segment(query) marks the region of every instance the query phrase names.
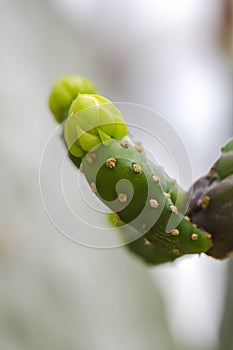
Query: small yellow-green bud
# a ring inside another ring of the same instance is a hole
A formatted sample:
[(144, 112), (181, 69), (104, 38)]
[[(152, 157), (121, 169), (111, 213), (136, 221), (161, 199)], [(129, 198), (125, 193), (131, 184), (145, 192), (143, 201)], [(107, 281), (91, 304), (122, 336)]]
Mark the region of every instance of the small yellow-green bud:
[(79, 93), (94, 93), (96, 92), (95, 88), (90, 81), (84, 78), (77, 76), (65, 76), (60, 79), (54, 83), (49, 99), (49, 107), (55, 118), (58, 123), (62, 123), (66, 119), (70, 106), (72, 102)]
[(82, 153), (81, 157), (87, 152), (97, 147), (102, 143), (107, 146), (111, 143), (113, 138), (120, 139), (129, 133), (123, 117), (119, 110), (106, 98), (95, 94), (82, 94), (80, 93), (74, 100), (69, 110), (67, 119), (64, 131), (64, 135), (69, 151), (74, 155), (79, 153), (78, 145), (80, 148), (80, 154)]

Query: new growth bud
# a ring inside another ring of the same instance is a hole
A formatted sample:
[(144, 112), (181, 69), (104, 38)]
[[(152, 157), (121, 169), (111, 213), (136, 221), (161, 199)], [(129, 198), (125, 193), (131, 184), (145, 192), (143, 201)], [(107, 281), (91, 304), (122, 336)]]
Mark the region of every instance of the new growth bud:
[(95, 88), (90, 81), (82, 77), (76, 76), (67, 76), (63, 77), (54, 83), (49, 99), (49, 107), (55, 118), (58, 123), (62, 123), (66, 119), (68, 111), (72, 102), (77, 96), (80, 93), (97, 93)]
[(68, 115), (64, 130), (64, 135), (66, 143), (71, 154), (77, 157), (83, 157), (88, 152), (96, 148), (101, 144), (108, 145), (112, 142), (112, 139), (120, 139), (129, 133), (123, 117), (119, 110), (106, 98), (95, 94), (79, 94), (73, 102), (69, 110)]

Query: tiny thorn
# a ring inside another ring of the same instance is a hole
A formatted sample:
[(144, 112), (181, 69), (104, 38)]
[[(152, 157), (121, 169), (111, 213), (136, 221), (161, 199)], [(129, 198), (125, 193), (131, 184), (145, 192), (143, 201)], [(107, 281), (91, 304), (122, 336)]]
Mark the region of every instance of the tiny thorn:
[(170, 209), (173, 213), (177, 213), (177, 207), (173, 205), (170, 205)]
[(144, 244), (148, 246), (151, 246), (152, 244), (150, 241), (145, 238), (145, 240)]
[(141, 166), (138, 164), (134, 163), (133, 166), (133, 171), (136, 173), (140, 173), (141, 171)]
[(122, 140), (120, 143), (120, 145), (124, 148), (128, 148), (129, 146), (129, 142), (126, 140)]
[(190, 222), (190, 220), (189, 216), (185, 215), (187, 216), (184, 216), (184, 220), (187, 220), (185, 221)]
[(206, 232), (207, 237), (208, 239), (212, 239), (212, 235), (210, 233)]
[(118, 196), (119, 201), (123, 203), (125, 203), (127, 200), (127, 195), (124, 193), (120, 193)]
[(202, 199), (201, 203), (201, 207), (204, 209), (208, 207), (206, 206), (208, 206), (210, 201), (210, 197), (208, 196), (204, 196)]
[(83, 173), (84, 173), (83, 163), (81, 161), (80, 168), (80, 172)]
[(97, 190), (96, 185), (93, 181), (90, 186), (91, 186), (92, 191), (95, 193), (97, 192)]
[(210, 169), (209, 174), (209, 176), (213, 176), (216, 170), (216, 166), (215, 165)]
[(157, 208), (159, 205), (158, 201), (155, 199), (150, 199), (149, 202), (150, 207), (153, 208)]
[(178, 255), (180, 254), (180, 250), (175, 248), (175, 249), (172, 250), (173, 254)]
[(119, 224), (120, 220), (121, 221), (120, 217), (116, 212), (113, 220), (113, 224), (115, 225)]
[(198, 240), (198, 234), (197, 233), (193, 233), (191, 236), (191, 239), (194, 241)]
[(141, 146), (136, 144), (135, 143), (135, 148), (138, 152), (142, 153), (142, 149), (143, 150)]
[(179, 230), (177, 229), (173, 229), (172, 228), (171, 233), (173, 236), (178, 236), (179, 234)]
[(157, 183), (161, 182), (160, 181), (160, 178), (156, 175), (153, 175), (153, 181)]
[(94, 162), (96, 158), (96, 154), (95, 153), (91, 153), (89, 154), (88, 154), (86, 158), (88, 163), (93, 163)]
[(111, 158), (107, 159), (105, 163), (108, 168), (114, 168), (116, 164), (116, 159), (114, 158)]
[(170, 198), (171, 198), (171, 194), (169, 193), (164, 192), (165, 197)]

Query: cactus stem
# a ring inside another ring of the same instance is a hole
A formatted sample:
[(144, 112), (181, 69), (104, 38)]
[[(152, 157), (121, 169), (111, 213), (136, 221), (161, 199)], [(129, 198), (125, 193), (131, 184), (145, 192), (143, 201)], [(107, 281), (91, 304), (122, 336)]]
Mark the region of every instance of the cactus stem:
[(158, 201), (155, 199), (150, 199), (149, 202), (150, 207), (153, 208), (157, 208), (159, 205)]
[(172, 229), (171, 232), (172, 236), (178, 236), (179, 234), (179, 230), (177, 229)]
[(111, 158), (107, 159), (105, 163), (108, 168), (114, 168), (116, 164), (116, 159), (114, 158)]
[(170, 205), (170, 209), (173, 213), (177, 213), (177, 207), (173, 205)]
[(123, 203), (127, 201), (127, 195), (124, 193), (120, 193), (118, 196), (119, 201)]
[(124, 148), (128, 148), (129, 146), (129, 142), (126, 140), (122, 140), (120, 143), (120, 145)]
[(141, 171), (141, 166), (138, 164), (134, 163), (133, 166), (133, 171), (136, 173), (140, 173)]
[(94, 193), (98, 192), (97, 191), (96, 185), (93, 181), (91, 184), (91, 188)]
[(201, 207), (204, 209), (208, 207), (206, 206), (208, 206), (210, 201), (210, 197), (208, 196), (204, 196), (201, 201)]
[(198, 234), (197, 233), (193, 233), (191, 236), (191, 238), (194, 242), (195, 241), (198, 239)]

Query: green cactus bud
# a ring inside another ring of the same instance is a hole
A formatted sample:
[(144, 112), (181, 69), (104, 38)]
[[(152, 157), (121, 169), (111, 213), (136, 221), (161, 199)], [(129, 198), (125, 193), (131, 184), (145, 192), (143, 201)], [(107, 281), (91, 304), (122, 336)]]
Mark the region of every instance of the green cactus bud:
[(49, 99), (49, 107), (55, 118), (58, 123), (62, 123), (66, 119), (68, 111), (72, 102), (76, 96), (80, 93), (94, 93), (96, 92), (95, 88), (90, 81), (84, 78), (77, 76), (65, 76), (60, 79), (54, 83)]
[(218, 259), (226, 258), (233, 253), (233, 139), (223, 148), (221, 156), (212, 168), (209, 174), (196, 182), (193, 187), (193, 191), (192, 200), (190, 204), (189, 214), (193, 222), (194, 222), (201, 228), (211, 233), (213, 242), (213, 245), (210, 250), (205, 253)]
[(101, 96), (93, 94), (79, 94), (73, 102), (70, 107), (64, 131), (64, 135), (67, 146), (71, 154), (75, 155), (77, 146), (79, 148), (81, 157), (101, 144), (109, 144), (113, 138), (120, 138), (127, 135), (128, 131), (122, 115), (118, 109), (107, 99)]

